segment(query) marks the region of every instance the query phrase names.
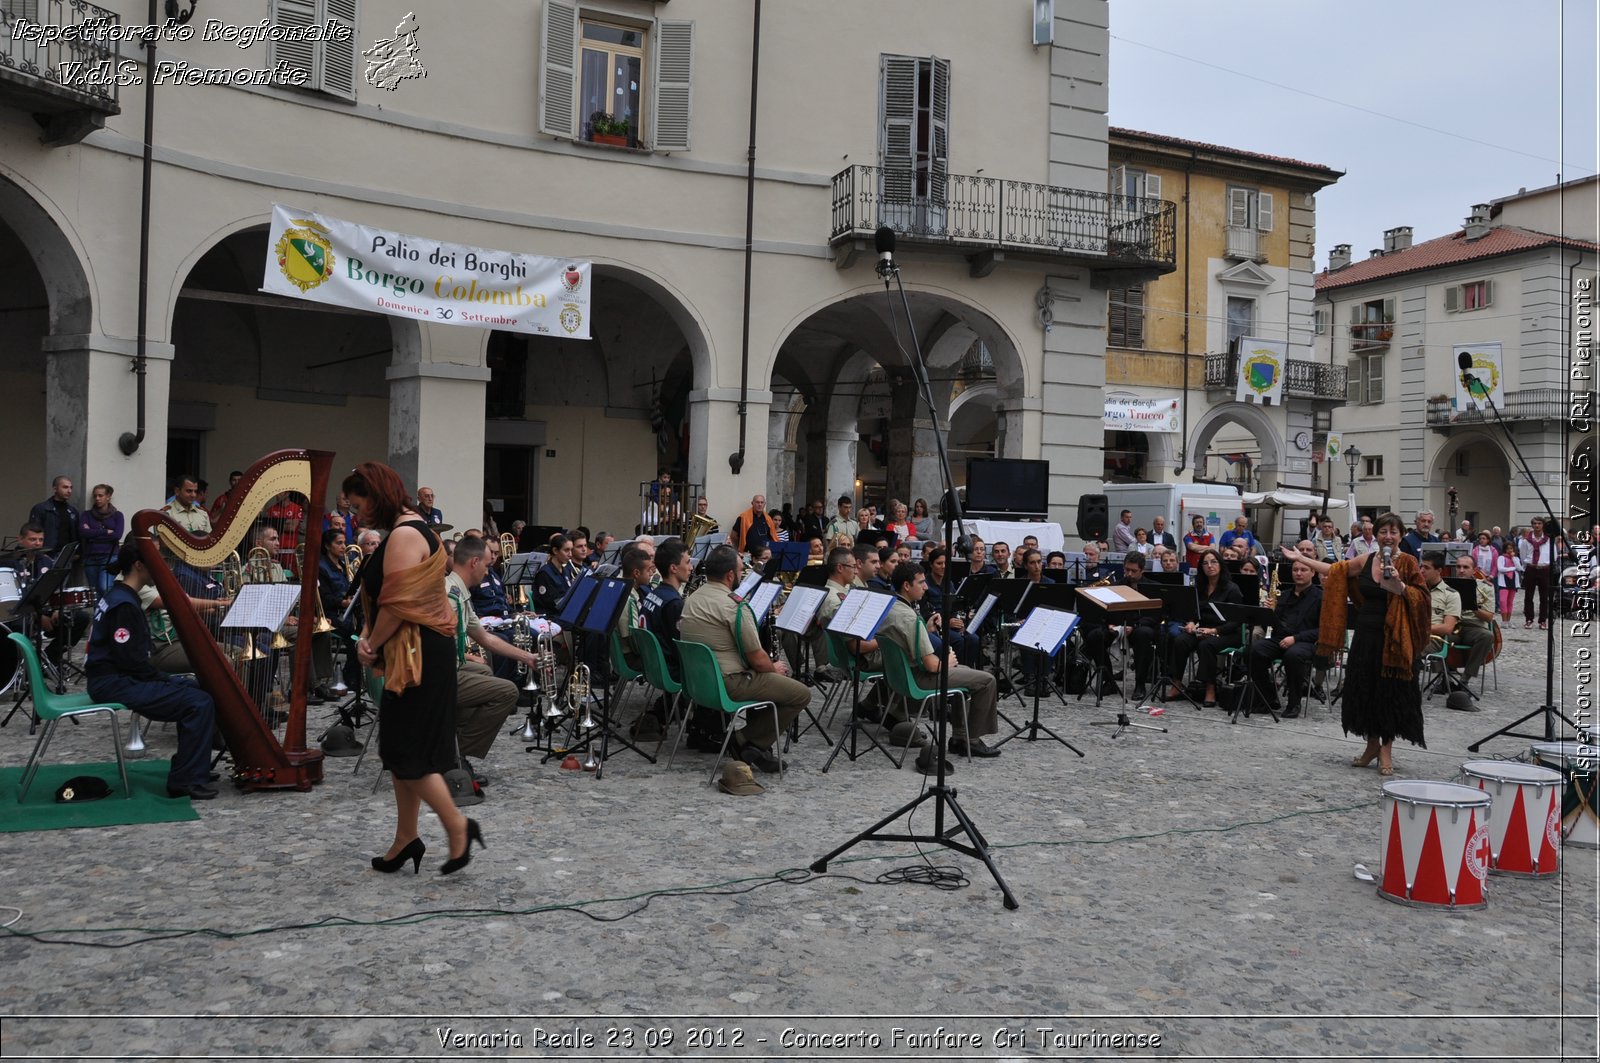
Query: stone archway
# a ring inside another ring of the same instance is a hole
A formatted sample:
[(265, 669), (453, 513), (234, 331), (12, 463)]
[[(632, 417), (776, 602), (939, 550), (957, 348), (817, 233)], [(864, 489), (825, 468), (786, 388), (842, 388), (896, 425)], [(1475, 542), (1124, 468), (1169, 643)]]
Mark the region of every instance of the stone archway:
[(1238, 425), (1254, 438), (1260, 450), (1260, 458), (1257, 466), (1263, 486), (1274, 485), (1281, 468), (1284, 443), (1272, 421), (1260, 407), (1249, 403), (1229, 402), (1210, 408), (1196, 423), (1189, 439), (1188, 453), (1192, 459), (1192, 473), (1197, 480), (1206, 478), (1206, 461), (1211, 442), (1227, 424)]
[(1435, 454), (1429, 468), (1422, 508), (1430, 509), (1436, 514), (1436, 528), (1454, 530), (1450, 522), (1448, 489), (1453, 486), (1457, 489), (1458, 519), (1472, 517), (1475, 528), (1508, 527), (1516, 520), (1513, 512), (1512, 459), (1500, 441), (1492, 433), (1457, 429)]

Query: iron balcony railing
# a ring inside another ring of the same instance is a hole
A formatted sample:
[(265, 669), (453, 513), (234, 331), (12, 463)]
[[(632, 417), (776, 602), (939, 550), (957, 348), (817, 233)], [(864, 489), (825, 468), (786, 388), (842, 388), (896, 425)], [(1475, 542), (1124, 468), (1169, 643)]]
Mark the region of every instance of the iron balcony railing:
[(868, 236), (881, 226), (893, 228), (900, 237), (920, 244), (943, 244), (966, 251), (997, 250), (1031, 251), (1103, 263), (1106, 268), (1153, 268), (1167, 273), (1176, 268), (1175, 237), (1176, 205), (1166, 201), (981, 176), (919, 172), (862, 165), (849, 167), (832, 178), (832, 243)]
[(85, 0), (0, 0), (0, 80), (58, 100), (64, 109), (76, 105), (107, 114), (119, 114), (119, 88), (122, 39), (130, 33), (121, 26), (121, 15)]
[[(1347, 371), (1345, 366), (1332, 366), (1316, 362), (1292, 358), (1287, 360), (1284, 383), (1284, 393), (1291, 397), (1341, 401), (1346, 399)], [(1205, 355), (1205, 386), (1209, 389), (1233, 390), (1237, 384), (1239, 361), (1237, 354), (1222, 353)]]
[[(1507, 392), (1495, 397), (1495, 405), (1504, 421), (1558, 421), (1570, 419), (1589, 425), (1593, 424), (1596, 411), (1594, 391), (1574, 391), (1569, 393), (1559, 388), (1535, 388)], [(1494, 415), (1487, 407), (1459, 409), (1448, 399), (1431, 398), (1427, 405), (1427, 424), (1434, 427), (1447, 427), (1453, 425), (1493, 423)]]

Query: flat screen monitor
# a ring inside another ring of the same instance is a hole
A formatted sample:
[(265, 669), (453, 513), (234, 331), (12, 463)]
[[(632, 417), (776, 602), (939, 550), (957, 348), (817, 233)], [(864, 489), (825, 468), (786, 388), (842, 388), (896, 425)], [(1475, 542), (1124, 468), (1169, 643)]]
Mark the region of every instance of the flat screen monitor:
[(967, 516), (981, 518), (991, 516), (998, 519), (1044, 518), (1048, 513), (1050, 465), (1044, 460), (968, 458), (965, 509)]

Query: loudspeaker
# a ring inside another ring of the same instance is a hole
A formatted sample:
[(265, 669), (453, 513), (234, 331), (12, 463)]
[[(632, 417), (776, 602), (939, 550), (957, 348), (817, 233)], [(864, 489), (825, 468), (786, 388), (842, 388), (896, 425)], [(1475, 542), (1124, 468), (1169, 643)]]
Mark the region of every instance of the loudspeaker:
[(1109, 527), (1108, 518), (1109, 503), (1108, 496), (1104, 494), (1084, 494), (1079, 497), (1077, 512), (1077, 532), (1081, 539), (1098, 541), (1105, 538)]

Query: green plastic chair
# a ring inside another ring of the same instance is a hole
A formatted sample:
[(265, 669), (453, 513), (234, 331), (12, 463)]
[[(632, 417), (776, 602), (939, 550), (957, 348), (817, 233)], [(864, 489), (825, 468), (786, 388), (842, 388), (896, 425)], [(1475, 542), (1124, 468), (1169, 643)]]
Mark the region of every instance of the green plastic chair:
[[(868, 670), (863, 668), (859, 658), (851, 649), (848, 638), (835, 632), (825, 630), (827, 648), (830, 664), (854, 676), (858, 681), (856, 688), (866, 687), (869, 691), (872, 684), (883, 681), (884, 674), (883, 670)], [(846, 696), (853, 689), (849, 683), (839, 683), (836, 692), (830, 691), (828, 699), (822, 707), (822, 711), (827, 711), (831, 702), (832, 712), (825, 726), (831, 727), (834, 719)]]
[[(926, 710), (928, 702), (939, 697), (938, 688), (930, 689), (921, 687), (907, 652), (896, 643), (887, 639), (879, 639), (879, 645), (882, 652), (885, 669), (884, 676), (892, 692), (906, 699), (908, 706), (913, 700), (918, 703), (917, 713), (911, 719), (911, 731), (896, 767), (902, 767), (907, 756), (918, 724)], [(967, 760), (972, 761), (970, 747), (970, 693), (966, 688), (951, 686), (948, 695), (960, 698), (964, 723), (964, 734), (968, 736)]]
[[(660, 642), (652, 632), (641, 627), (633, 632), (632, 639), (641, 659), (643, 674), (648, 685), (656, 689), (669, 699), (668, 730), (677, 717), (684, 686), (673, 678)], [(669, 769), (687, 726), (687, 714), (684, 714), (678, 737), (674, 742), (667, 764)], [(656, 749), (657, 755), (666, 738), (665, 731)]]
[[(760, 701), (739, 702), (730, 698), (713, 650), (706, 644), (676, 640), (683, 677), (682, 688), (693, 703), (720, 710), (732, 718), (761, 706), (770, 706), (774, 716), (775, 733), (782, 733), (776, 702)], [(735, 730), (730, 719), (719, 754), (714, 764), (708, 781), (714, 785), (717, 779), (719, 769)], [(780, 760), (780, 780), (783, 773)]]
[(126, 798), (131, 799), (132, 795), (127, 776), (117, 714), (128, 710), (126, 706), (113, 702), (97, 702), (87, 694), (61, 695), (53, 693), (45, 682), (35, 649), (24, 635), (13, 632), (7, 636), (17, 647), (27, 668), (35, 716), (43, 725), (20, 780), (17, 799), (19, 804), (23, 801), (37, 773), (40, 762), (61, 719), (106, 712), (112, 722), (114, 750)]
[(1440, 647), (1424, 654), (1422, 658), (1422, 666), (1430, 672), (1425, 691), (1426, 699), (1430, 703), (1436, 691), (1443, 689), (1448, 694), (1451, 675), (1448, 659), (1452, 651), (1456, 648), (1453, 638), (1444, 636)]
[(615, 708), (620, 704), (627, 685), (645, 679), (641, 672), (628, 664), (623, 650), (620, 633), (613, 628), (608, 637), (609, 657), (616, 680), (611, 702), (607, 707), (609, 717), (615, 719)]

